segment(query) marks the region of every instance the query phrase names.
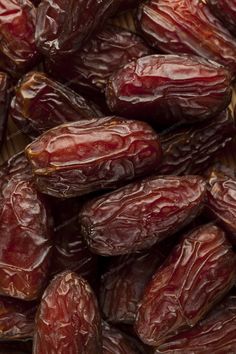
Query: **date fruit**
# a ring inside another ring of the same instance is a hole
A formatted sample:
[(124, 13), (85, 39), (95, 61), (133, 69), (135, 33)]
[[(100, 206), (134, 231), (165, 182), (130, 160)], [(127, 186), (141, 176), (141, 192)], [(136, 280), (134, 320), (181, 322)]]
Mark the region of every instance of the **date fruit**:
[(36, 9), (32, 3), (28, 0), (0, 0), (0, 32), (1, 36), (0, 47), (0, 69), (9, 72), (12, 76), (17, 77), (28, 70), (37, 63), (39, 57), (37, 52), (34, 38), (35, 32)]
[(166, 175), (170, 174), (175, 175), (201, 174), (212, 164), (212, 160), (231, 142), (236, 132), (235, 124), (230, 110), (226, 110), (209, 122), (203, 122), (197, 126), (185, 127), (178, 127), (162, 133), (160, 136), (162, 149), (163, 149), (163, 160), (157, 172), (161, 175)]
[(83, 119), (88, 119), (92, 117), (101, 117), (102, 115), (96, 105), (57, 82), (52, 80), (43, 73), (37, 72), (31, 72), (26, 75), (19, 83), (15, 90), (15, 96), (11, 103), (10, 116), (18, 127), (26, 134), (33, 138), (54, 127), (66, 122), (71, 122)]
[(0, 72), (0, 148), (1, 148), (5, 135), (7, 123), (8, 113), (8, 108), (10, 96), (10, 80), (7, 74), (3, 72)]
[(207, 0), (207, 4), (209, 5), (211, 10), (214, 15), (220, 19), (224, 27), (227, 27), (229, 31), (231, 31), (235, 36), (236, 32), (236, 0)]
[(102, 354), (101, 333), (101, 321), (98, 307), (96, 299), (89, 285), (84, 279), (79, 277), (73, 272), (67, 271), (56, 276), (46, 290), (42, 298), (41, 303), (36, 318), (36, 329), (34, 339), (33, 354), (62, 354), (66, 353), (75, 354)]
[(79, 218), (83, 235), (93, 253), (95, 253), (106, 256), (112, 256), (130, 253), (149, 248), (157, 242), (172, 235), (192, 221), (201, 210), (205, 195), (206, 187), (204, 180), (200, 177), (196, 176), (177, 177), (166, 176), (168, 177), (154, 177), (138, 182), (130, 184), (115, 191), (90, 201), (86, 203), (81, 212)]
[(104, 91), (106, 86), (107, 80), (113, 73), (132, 60), (151, 54), (151, 50), (140, 37), (133, 33), (124, 29), (110, 25), (107, 25), (104, 29), (90, 39), (80, 50), (76, 52), (70, 57), (66, 61), (62, 58), (47, 61), (47, 69), (50, 74), (57, 78), (61, 78), (72, 87), (87, 92)]
[(142, 34), (151, 45), (159, 49), (165, 53), (179, 53), (194, 54), (207, 59), (213, 60), (222, 64), (235, 75), (236, 73), (236, 43), (234, 38), (215, 16), (211, 12), (207, 5), (202, 0), (150, 0), (140, 5), (138, 16), (138, 22)]
[(68, 198), (83, 195), (97, 190), (112, 189), (133, 179), (154, 172), (160, 161), (162, 154), (159, 139), (156, 133), (146, 123), (135, 121), (127, 121), (121, 118), (111, 117), (107, 117), (66, 124), (55, 128), (45, 133), (29, 145), (26, 149), (26, 154), (31, 164), (38, 188), (42, 192), (60, 198)]
[(189, 123), (201, 121), (208, 118), (213, 117), (227, 107), (231, 99), (231, 87), (230, 89), (231, 76), (229, 72), (223, 67), (216, 63), (195, 56), (179, 55), (152, 55), (141, 58), (128, 64), (109, 78), (106, 90), (107, 103), (110, 110), (128, 118), (136, 118), (150, 121), (159, 126), (166, 126), (180, 122), (187, 122)]
[(14, 155), (2, 165), (0, 167), (0, 190), (3, 190), (4, 186), (5, 185), (10, 181), (12, 177), (27, 180), (31, 180), (32, 178), (32, 174), (30, 165), (24, 153), (25, 152), (19, 152), (18, 154)]
[(45, 55), (51, 57), (63, 56), (71, 54), (78, 50), (98, 28), (101, 28), (103, 24), (109, 17), (113, 15), (122, 3), (127, 0), (80, 0), (42, 0), (38, 7), (36, 23), (36, 41), (38, 49)]
[(196, 229), (183, 237), (182, 241), (175, 248), (166, 261), (155, 274), (146, 289), (138, 310), (135, 325), (136, 332), (144, 343), (154, 346), (157, 346), (168, 341), (169, 337), (196, 325), (216, 303), (220, 301), (235, 284), (236, 276), (236, 257), (229, 242), (227, 241), (226, 236), (223, 230), (213, 224), (207, 224)]

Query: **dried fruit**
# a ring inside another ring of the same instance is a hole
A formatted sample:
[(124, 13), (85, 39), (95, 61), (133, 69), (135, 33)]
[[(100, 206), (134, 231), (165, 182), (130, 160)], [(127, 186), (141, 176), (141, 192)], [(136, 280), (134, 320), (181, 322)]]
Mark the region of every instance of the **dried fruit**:
[(84, 119), (88, 119), (94, 117), (101, 117), (102, 114), (94, 103), (91, 102), (55, 81), (52, 80), (43, 73), (37, 72), (31, 72), (26, 75), (16, 88), (16, 94), (12, 101), (11, 106), (10, 115), (18, 127), (26, 134), (33, 138), (41, 134), (47, 130), (63, 123), (72, 121), (72, 122)]
[(54, 0), (53, 2), (50, 0), (42, 0), (38, 7), (36, 25), (36, 42), (39, 49), (45, 56), (56, 57), (58, 53), (60, 55), (66, 55), (71, 54), (78, 50), (98, 28), (101, 28), (106, 19), (113, 15), (119, 7), (125, 0), (71, 0)]
[(68, 271), (60, 274), (55, 277), (43, 295), (36, 319), (36, 330), (34, 338), (34, 345), (33, 354), (59, 354), (68, 353), (75, 354), (79, 353), (84, 354), (102, 354), (101, 341), (101, 321), (96, 299), (88, 283), (74, 273)]
[(80, 221), (83, 235), (92, 251), (101, 255), (118, 255), (130, 253), (150, 247), (155, 243), (175, 233), (193, 220), (201, 209), (205, 194), (205, 183), (203, 179), (197, 176), (175, 177), (168, 177), (156, 177), (148, 179), (128, 185), (106, 195), (97, 198), (85, 204), (80, 214)]
[(140, 5), (138, 16), (139, 26), (143, 35), (151, 45), (166, 53), (180, 53), (194, 54), (220, 63), (224, 65), (236, 75), (236, 43), (233, 36), (229, 32), (211, 12), (206, 4), (200, 0), (150, 0)]
[(1, 166), (0, 167), (0, 190), (2, 190), (4, 185), (8, 183), (12, 177), (20, 176), (20, 178), (28, 179), (32, 179), (32, 175), (30, 165), (24, 153), (22, 152), (17, 153), (19, 154), (14, 155)]
[(155, 354), (187, 354), (191, 353), (198, 354), (204, 354), (213, 353), (215, 354), (236, 353), (236, 340), (235, 336), (236, 326), (236, 298), (235, 294), (231, 294), (223, 300), (217, 307), (210, 312), (206, 318), (201, 321), (193, 328), (169, 339), (167, 343), (161, 345), (161, 346), (152, 352)]
[(216, 63), (195, 56), (161, 55), (152, 55), (139, 59), (128, 64), (112, 76), (108, 81), (106, 92), (107, 104), (111, 111), (130, 118), (147, 120), (157, 125), (167, 126), (177, 122), (197, 122), (214, 116), (229, 105), (231, 98), (231, 90), (230, 86), (231, 77), (228, 71)]
[(140, 37), (133, 33), (118, 27), (107, 25), (104, 29), (90, 39), (84, 46), (65, 61), (64, 58), (55, 58), (55, 60), (47, 60), (47, 70), (56, 78), (61, 78), (72, 87), (78, 89), (82, 89), (85, 91), (104, 91), (107, 80), (113, 73), (129, 62), (140, 57), (151, 54), (151, 50)]
[(196, 126), (186, 127), (179, 127), (171, 129), (167, 132), (163, 132), (160, 136), (163, 153), (163, 159), (161, 165), (158, 170), (158, 173), (163, 175), (168, 174), (176, 175), (191, 174), (202, 174), (212, 163), (212, 159), (228, 145), (232, 140), (235, 135), (235, 125), (230, 110), (226, 110), (209, 122), (204, 122)]
[(207, 3), (210, 7), (215, 16), (219, 18), (221, 21), (224, 27), (227, 27), (235, 36), (236, 32), (236, 1), (234, 0), (207, 0)]
[(206, 315), (206, 313), (235, 285), (236, 275), (236, 257), (227, 239), (223, 230), (213, 224), (209, 224), (198, 228), (186, 235), (180, 243), (172, 252), (169, 257), (163, 265), (156, 273), (147, 287), (137, 313), (135, 328), (137, 333), (144, 343), (154, 346), (157, 346), (167, 341), (169, 337), (193, 326)]
[(7, 74), (2, 72), (0, 72), (0, 148), (1, 148), (3, 141), (5, 137), (6, 125), (7, 125), (8, 109), (9, 100), (10, 94), (10, 89), (9, 91), (10, 85), (10, 80)]
[(34, 36), (35, 32), (35, 26), (36, 10), (32, 3), (28, 0), (0, 0), (0, 31), (1, 35), (0, 48), (0, 66), (1, 70), (7, 71), (13, 76), (17, 77), (35, 65), (38, 60), (38, 56), (35, 44)]
[(111, 188), (115, 188), (121, 184), (140, 176), (153, 172), (158, 166), (162, 154), (158, 136), (146, 123), (135, 121), (127, 121), (123, 119), (114, 117), (108, 117), (101, 119), (95, 119), (62, 125), (47, 132), (37, 139), (26, 148), (26, 153), (32, 166), (38, 188), (42, 192), (57, 197), (67, 198), (80, 195), (87, 194), (93, 191)]

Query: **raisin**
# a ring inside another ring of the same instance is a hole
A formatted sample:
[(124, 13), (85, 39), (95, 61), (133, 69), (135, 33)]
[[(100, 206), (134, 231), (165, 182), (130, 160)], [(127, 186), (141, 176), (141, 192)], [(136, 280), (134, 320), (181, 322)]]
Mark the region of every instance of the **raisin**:
[(130, 184), (115, 191), (87, 202), (80, 213), (80, 220), (82, 232), (91, 250), (95, 253), (102, 255), (120, 255), (135, 252), (147, 248), (167, 237), (172, 235), (187, 224), (191, 222), (201, 209), (204, 200), (206, 188), (204, 180), (198, 176), (175, 177), (157, 177), (146, 179), (142, 181)]
[(28, 0), (0, 0), (0, 6), (1, 10), (0, 15), (0, 31), (1, 35), (0, 48), (0, 68), (5, 71), (9, 72), (13, 76), (19, 76), (35, 65), (38, 60), (38, 56), (34, 40), (35, 28), (36, 10), (32, 3)]
[(55, 81), (52, 80), (43, 73), (37, 72), (31, 72), (26, 75), (16, 88), (16, 93), (11, 103), (10, 115), (17, 126), (26, 134), (33, 138), (39, 135), (45, 131), (66, 122), (76, 121), (93, 117), (100, 117), (102, 114), (93, 102), (88, 101), (79, 95)]
[(113, 15), (119, 7), (125, 0), (58, 0), (42, 0), (38, 7), (36, 25), (36, 40), (37, 46), (42, 53), (47, 56), (54, 57), (58, 54), (63, 56), (73, 53), (80, 48), (97, 29), (101, 28), (106, 19)]
[(162, 133), (160, 137), (163, 150), (163, 158), (162, 163), (157, 172), (164, 175), (169, 174), (175, 175), (192, 174), (202, 174), (212, 163), (213, 158), (223, 150), (232, 140), (235, 135), (235, 125), (230, 110), (226, 110), (214, 119), (208, 122), (203, 122), (197, 126), (185, 127), (178, 127)]
[(129, 31), (108, 24), (104, 29), (94, 36), (78, 51), (66, 60), (55, 58), (55, 60), (47, 60), (47, 69), (54, 77), (61, 78), (72, 87), (86, 92), (95, 91), (104, 91), (107, 80), (113, 73), (129, 62), (135, 59), (152, 53), (151, 51), (142, 39), (135, 34)]
[(198, 354), (205, 354), (212, 353), (217, 354), (232, 353), (236, 353), (236, 340), (235, 336), (236, 326), (236, 298), (235, 294), (230, 294), (218, 305), (210, 312), (206, 318), (201, 321), (193, 328), (185, 332), (170, 338), (167, 343), (161, 345), (160, 347), (153, 351), (153, 354), (174, 354), (172, 353), (187, 354), (191, 353)]
[(138, 16), (139, 25), (143, 35), (148, 41), (152, 45), (157, 48), (166, 53), (179, 53), (194, 54), (220, 63), (227, 67), (234, 75), (236, 72), (236, 43), (233, 36), (222, 26), (220, 22), (210, 11), (207, 5), (202, 0), (151, 0), (140, 5)]
[(88, 283), (73, 272), (67, 271), (56, 276), (46, 290), (42, 298), (38, 313), (36, 319), (36, 329), (34, 339), (33, 354), (61, 354), (65, 353), (76, 354), (102, 354), (101, 341), (101, 321), (96, 299)]
[(130, 118), (136, 118), (150, 121), (159, 126), (167, 126), (179, 122), (197, 122), (214, 116), (229, 105), (231, 98), (231, 90), (230, 86), (231, 76), (228, 71), (218, 64), (195, 56), (180, 55), (152, 55), (141, 58), (128, 64), (113, 75), (108, 81), (106, 92), (107, 104), (111, 111)]
[(8, 110), (10, 94), (10, 80), (7, 74), (2, 72), (0, 72), (0, 148), (1, 148), (3, 141), (4, 141), (7, 123), (8, 114)]
[(221, 21), (224, 27), (227, 27), (235, 36), (236, 32), (236, 1), (234, 0), (207, 0), (207, 3), (210, 7), (215, 16), (219, 18)]
[(207, 224), (196, 229), (185, 236), (172, 252), (166, 261), (155, 274), (146, 289), (138, 310), (135, 325), (136, 332), (144, 343), (154, 346), (157, 346), (165, 342), (173, 335), (195, 325), (198, 321), (202, 319), (206, 314), (232, 288), (235, 283), (236, 277), (236, 257), (227, 239), (223, 230), (213, 224)]
[(123, 183), (138, 177), (152, 172), (157, 168), (162, 154), (158, 136), (146, 123), (135, 121), (125, 121), (124, 119), (113, 117), (107, 117), (72, 123), (64, 124), (45, 133), (26, 148), (26, 153), (32, 166), (38, 188), (42, 192), (56, 197), (67, 198), (87, 194), (93, 191), (106, 189), (115, 188)]

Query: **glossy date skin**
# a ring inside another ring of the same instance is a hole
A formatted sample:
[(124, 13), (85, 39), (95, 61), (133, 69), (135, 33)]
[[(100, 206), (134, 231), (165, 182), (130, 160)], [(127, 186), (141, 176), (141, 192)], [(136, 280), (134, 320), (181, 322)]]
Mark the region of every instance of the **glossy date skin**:
[(140, 37), (133, 33), (124, 29), (110, 25), (108, 25), (96, 35), (95, 35), (79, 50), (66, 60), (55, 58), (55, 60), (47, 61), (47, 71), (56, 78), (62, 78), (65, 83), (78, 90), (82, 90), (86, 92), (104, 92), (108, 78), (116, 71), (129, 62), (135, 59), (151, 54), (151, 50)]
[(211, 12), (207, 5), (202, 0), (150, 0), (145, 3), (141, 4), (138, 13), (138, 21), (140, 29), (143, 35), (150, 44), (155, 47), (166, 53), (179, 53), (194, 54), (207, 59), (213, 60), (223, 65), (235, 75), (236, 73), (236, 43), (234, 38), (215, 16)]
[(183, 175), (192, 174), (201, 175), (212, 164), (212, 160), (230, 143), (235, 135), (236, 130), (234, 121), (230, 110), (226, 110), (209, 122), (203, 122), (197, 126), (185, 127), (177, 127), (163, 132), (160, 136), (163, 152), (163, 160), (157, 172), (161, 175)]
[(26, 148), (26, 154), (31, 164), (38, 189), (42, 192), (60, 198), (68, 198), (87, 194), (96, 190), (113, 189), (122, 184), (133, 179), (155, 171), (160, 161), (162, 154), (158, 136), (146, 123), (135, 121), (125, 121), (124, 119), (115, 117), (106, 117), (62, 125), (47, 132), (37, 139)]
[(42, 298), (36, 319), (36, 329), (34, 339), (33, 354), (63, 354), (66, 352), (72, 354), (95, 354), (93, 353), (102, 354), (101, 333), (101, 321), (98, 307), (96, 299), (89, 285), (84, 279), (79, 277), (73, 272), (67, 271), (56, 276), (46, 290)]
[(67, 88), (56, 81), (52, 80), (43, 73), (39, 72), (31, 72), (24, 77), (15, 88), (15, 95), (11, 103), (10, 116), (20, 130), (32, 138), (33, 138), (54, 127), (67, 122), (72, 122), (93, 117), (101, 117), (102, 114), (96, 105), (92, 102), (87, 100), (80, 95)]
[(0, 31), (1, 35), (0, 50), (0, 69), (9, 72), (14, 77), (19, 77), (20, 75), (28, 70), (37, 63), (39, 57), (36, 49), (34, 37), (35, 31), (36, 10), (33, 4), (28, 0), (0, 0), (0, 6), (1, 10), (0, 15)]
[(101, 28), (104, 22), (115, 13), (124, 0), (42, 0), (38, 7), (36, 25), (36, 41), (38, 49), (46, 56), (52, 57), (56, 57), (58, 54), (62, 56), (72, 54), (80, 48), (98, 28)]
[(205, 195), (206, 187), (204, 180), (199, 176), (174, 177), (155, 177), (131, 184), (103, 196), (90, 201), (86, 203), (81, 212), (79, 217), (82, 233), (92, 252), (106, 256), (112, 256), (130, 253), (149, 248), (154, 244), (172, 235), (189, 223), (196, 217), (201, 210)]
[(217, 17), (222, 21), (223, 26), (227, 27), (235, 36), (236, 32), (236, 1), (234, 0), (207, 0), (207, 4), (209, 5), (212, 12)]
[(10, 95), (10, 79), (6, 73), (2, 72), (0, 72), (0, 148), (1, 148), (3, 141), (5, 137), (6, 128), (8, 115), (8, 110)]
[(196, 325), (216, 303), (220, 301), (235, 284), (236, 276), (236, 257), (229, 242), (223, 230), (213, 224), (207, 224), (196, 229), (183, 237), (182, 241), (176, 246), (166, 261), (153, 277), (146, 289), (138, 310), (135, 325), (136, 332), (144, 343), (154, 346), (158, 346), (163, 343), (167, 342), (171, 336)]
[(128, 64), (112, 76), (108, 81), (106, 89), (106, 97), (108, 106), (110, 110), (128, 118), (136, 118), (150, 121), (160, 126), (168, 126), (175, 123), (182, 122), (192, 123), (201, 121), (214, 116), (227, 107), (231, 99), (231, 90), (230, 86), (231, 76), (229, 72), (223, 67), (216, 63), (195, 56), (179, 55), (153, 55), (138, 59)]

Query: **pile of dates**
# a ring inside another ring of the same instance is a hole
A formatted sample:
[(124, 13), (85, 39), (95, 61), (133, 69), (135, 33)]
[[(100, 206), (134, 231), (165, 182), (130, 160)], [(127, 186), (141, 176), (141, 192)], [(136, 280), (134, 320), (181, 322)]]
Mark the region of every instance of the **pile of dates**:
[[(13, 156), (0, 167), (0, 354), (235, 354), (236, 349), (236, 174), (233, 166), (220, 163), (220, 157), (232, 148), (236, 132), (232, 102), (233, 87), (236, 76), (236, 0), (91, 0), (0, 0), (0, 149), (6, 140), (6, 131), (9, 121), (17, 127), (15, 139), (22, 134), (30, 141), (24, 150)], [(115, 25), (114, 17), (125, 11), (134, 16), (136, 25), (136, 32)]]

